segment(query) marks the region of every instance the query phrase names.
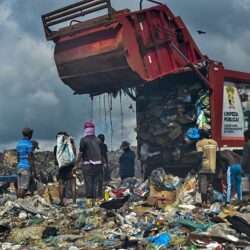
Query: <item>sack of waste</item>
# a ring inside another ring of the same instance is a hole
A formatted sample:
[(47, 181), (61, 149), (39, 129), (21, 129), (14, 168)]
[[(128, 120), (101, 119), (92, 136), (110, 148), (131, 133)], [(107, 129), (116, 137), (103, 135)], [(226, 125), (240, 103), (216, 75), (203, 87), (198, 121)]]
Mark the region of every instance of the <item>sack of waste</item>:
[(180, 204), (193, 205), (196, 203), (196, 194), (195, 196), (198, 187), (197, 184), (196, 178), (194, 177), (190, 178), (187, 178), (187, 179), (180, 190), (180, 191), (178, 195), (175, 203), (174, 203), (176, 206)]
[(60, 135), (57, 136), (57, 147), (56, 156), (59, 168), (71, 165), (72, 164), (75, 162), (75, 156), (73, 148), (73, 142), (72, 144), (73, 139), (72, 137), (60, 134)]
[(170, 175), (165, 175), (164, 182), (164, 187), (167, 189), (172, 190), (176, 190), (176, 191), (180, 189), (181, 185), (181, 182), (179, 177), (178, 176), (174, 176), (169, 174)]
[(164, 184), (165, 172), (163, 168), (159, 168), (155, 169), (151, 174), (150, 181), (151, 184), (155, 186), (156, 189), (161, 190), (164, 188)]

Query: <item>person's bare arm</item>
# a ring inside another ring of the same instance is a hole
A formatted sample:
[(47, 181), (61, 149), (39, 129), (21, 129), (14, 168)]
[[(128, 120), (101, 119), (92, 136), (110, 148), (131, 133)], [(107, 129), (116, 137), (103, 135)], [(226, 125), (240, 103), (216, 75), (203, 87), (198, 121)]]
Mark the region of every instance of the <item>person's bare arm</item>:
[(240, 164), (242, 161), (242, 157), (238, 154), (233, 152), (233, 154), (236, 160), (239, 161)]
[(80, 163), (82, 159), (82, 152), (79, 152), (78, 156), (77, 157), (76, 163), (75, 164), (75, 168), (77, 168)]
[(248, 152), (249, 154), (247, 146), (245, 145), (244, 144), (243, 151), (242, 163), (243, 169), (247, 163), (249, 155)]
[(77, 159), (73, 168), (73, 173), (75, 173), (82, 159), (82, 152), (79, 152), (78, 157), (77, 155)]
[(75, 163), (75, 165), (73, 169), (75, 172), (78, 167), (83, 157), (83, 152), (85, 152), (86, 146), (82, 141), (81, 139), (80, 144), (79, 153), (77, 157), (77, 159)]
[(77, 155), (76, 150), (76, 146), (74, 140), (71, 140), (72, 147), (74, 155), (76, 156)]

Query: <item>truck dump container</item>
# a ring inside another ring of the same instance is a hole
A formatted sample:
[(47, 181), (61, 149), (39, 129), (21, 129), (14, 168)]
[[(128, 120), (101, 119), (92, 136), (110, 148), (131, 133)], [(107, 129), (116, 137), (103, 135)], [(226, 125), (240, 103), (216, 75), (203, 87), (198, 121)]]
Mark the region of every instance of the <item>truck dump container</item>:
[[(59, 75), (63, 82), (71, 88), (78, 94), (99, 94), (105, 92), (110, 92), (122, 88), (135, 86), (141, 83), (150, 82), (173, 72), (179, 71), (191, 66), (195, 70), (195, 65), (201, 62), (205, 59), (196, 45), (181, 18), (174, 16), (167, 6), (161, 5), (135, 12), (130, 12), (129, 10), (115, 11), (111, 8), (109, 0), (84, 0), (49, 13), (42, 16), (45, 32), (47, 39), (55, 41), (55, 60)], [(108, 9), (108, 14), (104, 16), (82, 22), (72, 19), (106, 8)], [(50, 27), (61, 23), (71, 19), (70, 25), (53, 32)]]
[[(222, 63), (210, 60), (201, 53), (181, 19), (173, 15), (166, 5), (160, 5), (134, 12), (128, 10), (114, 11), (111, 6), (109, 0), (85, 0), (43, 15), (42, 18), (47, 39), (55, 41), (55, 59), (60, 79), (78, 94), (85, 94), (96, 95), (106, 92), (111, 92), (130, 87), (136, 87), (136, 105), (138, 154), (146, 170), (145, 176), (150, 175), (152, 169), (162, 166), (177, 172), (176, 174), (184, 176), (191, 168), (200, 166), (200, 153), (196, 151), (196, 142), (204, 138), (209, 138), (215, 140), (219, 148), (242, 149), (244, 141), (244, 131), (250, 128), (250, 74), (242, 72), (225, 69)], [(101, 9), (107, 9), (109, 14), (87, 21), (78, 21), (73, 19), (95, 12)], [(68, 20), (72, 20), (69, 26), (53, 31), (49, 28)]]

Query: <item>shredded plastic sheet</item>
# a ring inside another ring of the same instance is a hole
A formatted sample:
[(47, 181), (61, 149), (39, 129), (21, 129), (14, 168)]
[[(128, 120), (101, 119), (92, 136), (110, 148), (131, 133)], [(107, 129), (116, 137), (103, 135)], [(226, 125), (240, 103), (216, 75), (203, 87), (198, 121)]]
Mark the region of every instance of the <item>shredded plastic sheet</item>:
[(175, 224), (180, 225), (182, 225), (189, 228), (193, 230), (198, 230), (205, 231), (210, 227), (214, 224), (213, 223), (203, 224), (195, 222), (197, 221), (185, 219), (177, 220)]

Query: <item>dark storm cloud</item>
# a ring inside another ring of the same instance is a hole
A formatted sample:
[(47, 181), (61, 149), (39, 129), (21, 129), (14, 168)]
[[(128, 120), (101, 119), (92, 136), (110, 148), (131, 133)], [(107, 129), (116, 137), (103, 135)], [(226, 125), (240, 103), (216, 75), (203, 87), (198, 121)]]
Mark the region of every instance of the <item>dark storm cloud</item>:
[[(15, 140), (20, 137), (20, 129), (25, 126), (29, 126), (33, 127), (35, 131), (35, 135), (44, 140), (54, 138), (56, 131), (62, 129), (71, 131), (71, 132), (79, 130), (78, 125), (81, 118), (81, 112), (75, 108), (80, 106), (82, 97), (76, 97), (72, 103), (72, 93), (67, 87), (60, 83), (55, 67), (53, 59), (53, 50), (52, 45), (43, 41), (43, 34), (38, 38), (34, 36), (30, 31), (23, 28), (19, 23), (19, 19), (15, 19), (13, 13), (13, 8), (18, 1), (3, 1), (0, 5), (0, 25), (1, 38), (0, 43), (1, 50), (0, 73), (0, 84), (1, 88), (0, 97), (0, 115), (1, 119), (0, 128), (0, 136), (1, 144), (8, 143)], [(32, 15), (32, 8), (30, 12)]]
[(41, 15), (66, 5), (70, 4), (71, 1), (67, 0), (32, 0), (9, 0), (13, 2), (12, 7), (12, 12), (10, 18), (12, 18), (17, 21), (20, 26), (24, 30), (30, 33), (34, 36), (41, 38), (42, 38), (43, 33), (43, 29), (42, 22), (40, 17)]
[[(36, 6), (33, 1), (24, 1), (20, 6), (20, 1), (7, 0), (0, 3), (0, 31), (2, 35), (0, 42), (1, 51), (0, 72), (0, 85), (1, 89), (0, 96), (0, 115), (1, 119), (0, 130), (1, 151), (7, 145), (14, 145), (20, 137), (20, 131), (23, 126), (31, 126), (35, 131), (34, 136), (46, 146), (53, 146), (55, 135), (59, 130), (67, 131), (74, 136), (78, 138), (82, 133), (83, 121), (90, 120), (90, 99), (86, 96), (73, 96), (73, 91), (64, 85), (60, 80), (57, 73), (53, 57), (53, 42), (47, 42), (45, 39), (40, 19), (40, 15), (66, 4), (60, 1), (61, 5), (57, 4), (51, 4), (52, 1), (38, 1), (41, 9)], [(121, 127), (115, 103), (114, 100), (114, 107), (112, 111), (112, 115), (114, 135), (113, 143), (117, 146), (120, 142)], [(103, 126), (97, 126), (97, 132), (107, 132), (107, 140), (111, 142), (111, 131), (109, 118), (106, 118), (107, 122), (107, 129), (103, 129)], [(128, 118), (124, 124), (124, 133), (126, 133), (126, 125), (131, 132), (131, 124), (127, 125), (130, 118)], [(129, 114), (133, 127), (135, 126), (134, 116)], [(99, 112), (99, 107), (95, 106), (93, 114)], [(101, 122), (104, 123), (104, 114)], [(124, 113), (126, 117), (126, 109)]]
[[(208, 55), (212, 59), (222, 61), (226, 67), (230, 67), (239, 70), (250, 71), (249, 66), (250, 59), (249, 61), (250, 48), (247, 41), (250, 37), (249, 21), (250, 7), (250, 0), (244, 0), (231, 1), (223, 0), (219, 1), (215, 0), (206, 1), (194, 0), (181, 0), (177, 1), (168, 1), (169, 6), (175, 14), (181, 16), (181, 17), (190, 31), (199, 47), (203, 53)], [(200, 29), (206, 31), (206, 35), (200, 36), (195, 32)]]
[[(40, 16), (45, 13), (74, 2), (70, 0), (2, 0), (0, 4), (0, 30), (1, 34), (0, 45), (0, 115), (1, 119), (0, 126), (0, 149), (13, 144), (20, 136), (20, 129), (24, 126), (32, 126), (35, 130), (35, 138), (43, 142), (44, 148), (53, 145), (56, 132), (60, 130), (66, 130), (78, 138), (82, 133), (82, 123), (91, 118), (91, 100), (86, 96), (72, 96), (73, 92), (60, 81), (55, 66), (53, 55), (54, 43), (46, 41), (44, 34)], [(160, 2), (167, 3), (175, 15), (181, 16), (202, 52), (212, 59), (222, 61), (227, 67), (241, 70), (250, 71), (250, 48), (248, 44), (250, 37), (249, 21), (250, 7), (250, 0), (240, 0), (234, 1), (222, 0), (218, 1), (214, 0), (170, 0)], [(121, 115), (119, 98), (113, 101), (112, 118), (114, 135), (113, 144), (117, 147), (123, 138), (135, 142), (135, 135), (133, 131), (135, 126), (135, 113), (129, 107), (132, 102), (128, 97), (123, 97), (122, 104), (124, 116), (124, 137), (121, 139)], [(106, 119), (108, 123), (106, 127), (103, 106), (99, 107), (99, 98), (94, 98), (93, 119), (98, 125), (97, 132), (107, 133), (108, 142), (111, 143), (111, 131), (108, 111)], [(139, 6), (139, 0), (112, 0), (115, 9), (130, 8), (135, 11)], [(195, 31), (199, 29), (205, 30), (207, 34), (199, 37)], [(144, 1), (144, 8), (153, 5)], [(100, 111), (102, 115), (101, 120), (99, 115)]]

